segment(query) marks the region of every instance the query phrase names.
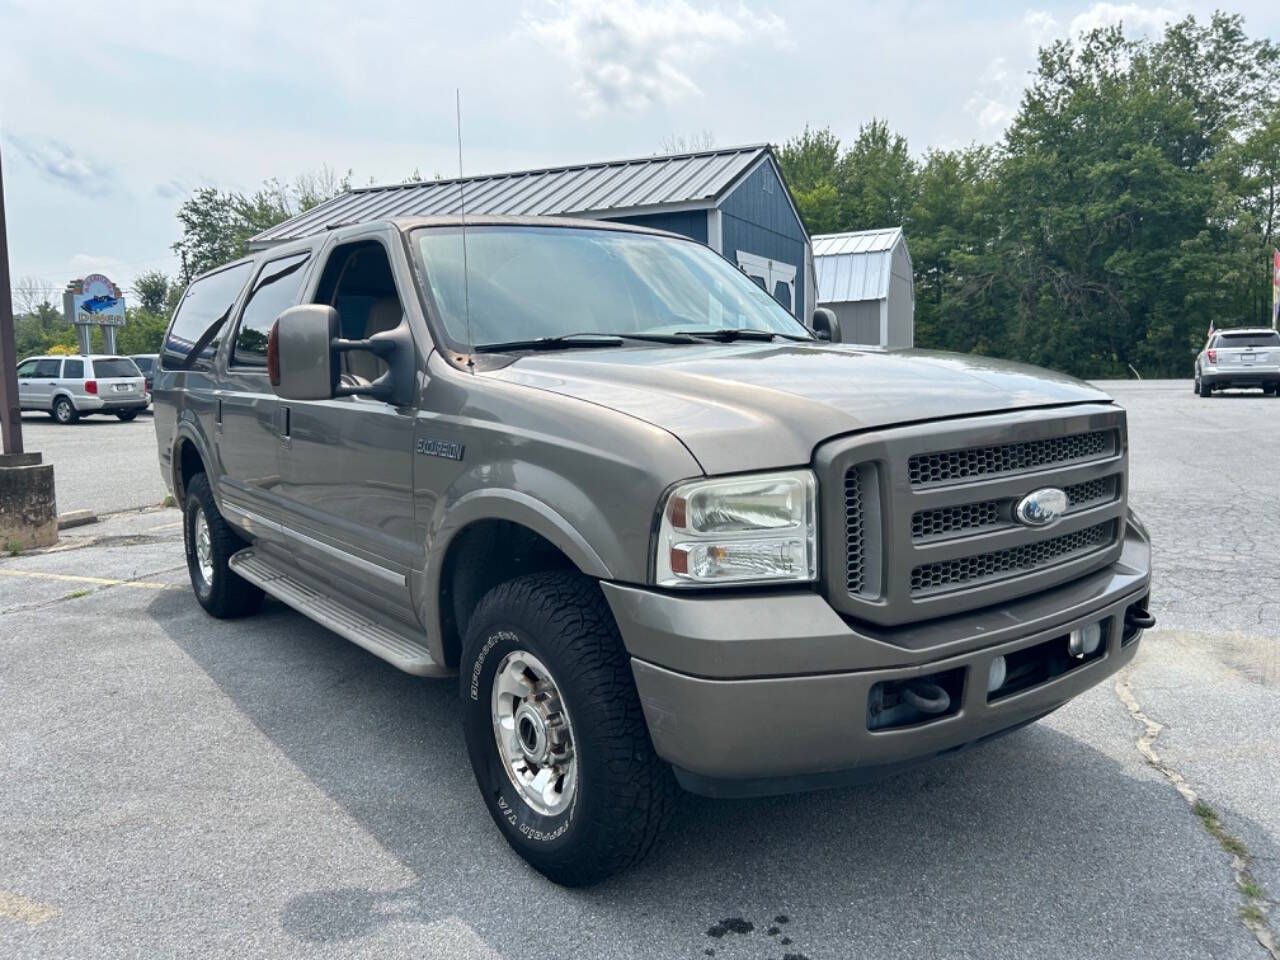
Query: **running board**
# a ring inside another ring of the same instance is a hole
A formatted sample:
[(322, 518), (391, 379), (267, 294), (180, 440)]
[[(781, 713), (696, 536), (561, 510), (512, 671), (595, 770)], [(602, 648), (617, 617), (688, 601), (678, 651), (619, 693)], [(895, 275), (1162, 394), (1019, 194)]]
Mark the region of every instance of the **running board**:
[(323, 626), (410, 674), (436, 677), (453, 675), (453, 671), (438, 664), (432, 659), (429, 649), (419, 641), (372, 619), (351, 606), (318, 591), (284, 564), (247, 547), (233, 555), (228, 566), (239, 576)]

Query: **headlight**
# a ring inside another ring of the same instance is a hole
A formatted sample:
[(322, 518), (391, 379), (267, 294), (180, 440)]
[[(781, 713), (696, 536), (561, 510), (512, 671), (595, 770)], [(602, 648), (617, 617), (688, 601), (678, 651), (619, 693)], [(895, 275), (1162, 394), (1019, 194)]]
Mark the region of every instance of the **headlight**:
[(814, 580), (817, 572), (816, 479), (809, 469), (723, 479), (691, 481), (673, 488), (663, 505), (656, 549), (655, 581), (658, 586), (674, 587), (755, 582), (802, 582)]

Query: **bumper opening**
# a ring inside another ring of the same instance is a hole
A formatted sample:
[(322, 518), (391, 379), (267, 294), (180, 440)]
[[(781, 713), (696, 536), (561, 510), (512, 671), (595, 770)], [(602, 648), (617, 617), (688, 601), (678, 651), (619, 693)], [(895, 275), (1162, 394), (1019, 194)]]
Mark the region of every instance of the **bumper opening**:
[(1008, 654), (1004, 657), (1005, 670), (1004, 681), (988, 692), (987, 701), (992, 703), (1040, 685), (1054, 679), (1095, 660), (1105, 657), (1114, 619), (1108, 618), (1100, 622), (1100, 638), (1094, 649), (1081, 655), (1073, 655), (1071, 648), (1071, 634), (1064, 634)]
[(908, 679), (883, 681), (874, 684), (868, 694), (867, 715), (867, 726), (870, 731), (921, 725), (955, 715), (959, 711), (963, 698), (966, 668), (955, 669)]

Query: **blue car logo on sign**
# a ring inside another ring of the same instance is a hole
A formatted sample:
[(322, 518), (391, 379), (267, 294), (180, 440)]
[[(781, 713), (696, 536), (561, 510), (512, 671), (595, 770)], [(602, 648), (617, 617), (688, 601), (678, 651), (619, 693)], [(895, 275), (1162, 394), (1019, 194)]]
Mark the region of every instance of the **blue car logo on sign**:
[(1042, 488), (1025, 495), (1017, 504), (1015, 510), (1016, 519), (1025, 526), (1044, 527), (1057, 521), (1067, 511), (1068, 501), (1066, 493), (1059, 488)]

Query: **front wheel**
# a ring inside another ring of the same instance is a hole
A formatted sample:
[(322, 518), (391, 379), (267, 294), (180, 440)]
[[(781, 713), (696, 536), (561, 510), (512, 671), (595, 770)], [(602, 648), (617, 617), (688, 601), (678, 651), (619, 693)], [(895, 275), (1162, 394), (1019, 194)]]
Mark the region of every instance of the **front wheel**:
[(233, 618), (255, 613), (261, 606), (264, 597), (261, 589), (240, 577), (229, 568), (228, 561), (233, 554), (247, 545), (227, 523), (218, 510), (206, 474), (199, 473), (189, 481), (184, 506), (184, 543), (191, 582), (198, 601), (207, 612), (218, 618)]
[(489, 591), (469, 621), (460, 664), (465, 738), (478, 785), (493, 819), (516, 852), (552, 881), (572, 887), (594, 883), (641, 860), (653, 846), (673, 810), (677, 787), (669, 767), (654, 753), (624, 647), (605, 599), (596, 583), (571, 570), (522, 575)]

